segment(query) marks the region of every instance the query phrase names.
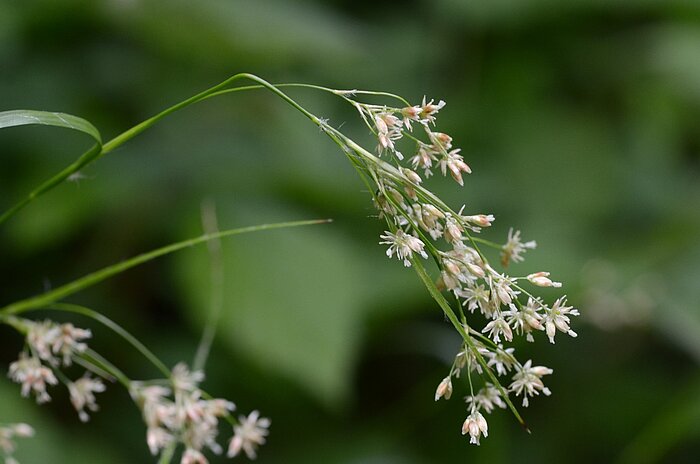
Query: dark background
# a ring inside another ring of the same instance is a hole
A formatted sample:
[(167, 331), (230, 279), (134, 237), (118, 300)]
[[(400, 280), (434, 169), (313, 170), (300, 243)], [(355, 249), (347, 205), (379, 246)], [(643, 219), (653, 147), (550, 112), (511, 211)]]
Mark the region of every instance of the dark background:
[[(81, 1), (0, 1), (0, 110), (37, 109), (68, 112), (91, 120), (108, 139), (166, 107), (244, 70), (275, 82), (309, 82), (331, 87), (389, 90), (418, 103), (424, 94), (449, 102), (439, 117), (439, 129), (452, 135), (474, 171), (462, 189), (436, 178), (429, 184), (456, 206), (466, 202), (469, 211), (495, 213), (497, 220), (484, 236), (502, 243), (511, 224), (540, 244), (513, 273), (550, 270), (583, 315), (573, 324), (580, 338), (557, 337), (557, 344), (516, 345), (519, 353), (555, 370), (547, 382), (554, 395), (535, 399), (524, 413), (533, 434), (528, 436), (506, 411), (489, 416), (490, 435), (477, 449), (460, 435), (468, 387), (459, 383), (452, 401), (433, 403), (434, 388), (446, 374), (460, 341), (412, 271), (386, 259), (367, 192), (337, 148), (311, 124), (271, 94), (260, 91), (220, 97), (178, 113), (83, 171), (84, 178), (60, 186), (0, 228), (0, 305), (32, 295), (138, 253), (200, 233), (200, 202), (214, 200), (222, 228), (285, 220), (330, 217), (334, 224), (238, 237), (225, 241), (226, 308), (207, 370), (206, 390), (235, 401), (242, 413), (257, 408), (272, 419), (272, 434), (259, 456), (260, 463), (607, 462), (628, 463), (697, 462), (700, 443), (700, 3), (685, 1), (425, 0), (419, 1), (127, 0)], [(107, 314), (136, 334), (170, 365), (192, 358), (207, 313), (209, 288), (207, 247), (199, 247), (147, 264), (69, 299)], [(53, 403), (40, 408), (19, 396), (19, 387), (4, 379), (0, 383), (0, 422), (27, 421), (36, 426), (37, 438), (21, 442), (18, 457), (23, 464), (83, 462), (106, 463), (151, 462), (139, 413), (118, 385), (99, 397), (102, 409), (87, 426), (80, 424), (63, 390), (55, 389)], [(5, 209), (88, 147), (86, 137), (51, 128), (25, 127), (0, 132), (0, 209)], [(374, 145), (352, 109), (331, 96), (306, 90), (289, 90), (303, 104), (369, 147)], [(94, 330), (93, 346), (136, 379), (158, 376), (145, 361), (112, 334), (84, 320), (75, 321)], [(3, 372), (21, 349), (20, 337), (0, 326), (0, 361)]]

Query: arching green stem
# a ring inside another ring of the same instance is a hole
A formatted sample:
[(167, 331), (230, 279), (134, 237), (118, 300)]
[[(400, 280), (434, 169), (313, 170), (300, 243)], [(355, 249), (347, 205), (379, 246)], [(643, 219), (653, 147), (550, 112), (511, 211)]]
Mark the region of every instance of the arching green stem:
[(179, 242), (148, 252), (125, 261), (108, 267), (90, 274), (84, 277), (40, 295), (19, 301), (0, 308), (0, 315), (18, 314), (32, 309), (36, 309), (48, 306), (64, 298), (103, 281), (115, 275), (159, 257), (215, 239), (252, 232), (324, 223), (331, 222), (327, 219), (315, 220), (296, 221), (272, 224), (266, 224), (228, 230), (213, 234), (205, 234), (199, 237)]

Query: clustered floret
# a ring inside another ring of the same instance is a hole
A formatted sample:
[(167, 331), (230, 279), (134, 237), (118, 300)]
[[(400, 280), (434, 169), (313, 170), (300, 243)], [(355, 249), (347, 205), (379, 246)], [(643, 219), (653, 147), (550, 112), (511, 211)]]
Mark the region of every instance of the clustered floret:
[[(59, 384), (54, 369), (70, 366), (75, 358), (83, 354), (89, 347), (82, 341), (91, 337), (90, 331), (74, 327), (71, 323), (59, 324), (49, 320), (38, 322), (24, 320), (17, 323), (26, 330), (26, 341), (27, 349), (20, 353), (19, 359), (11, 364), (8, 375), (15, 382), (21, 384), (21, 396), (28, 397), (32, 392), (35, 396), (37, 403), (45, 403), (52, 400), (46, 388)], [(73, 383), (67, 384), (74, 404), (80, 404), (76, 407), (82, 420), (87, 420), (87, 415), (84, 411), (85, 407), (94, 411), (96, 407), (92, 392), (100, 392), (104, 390), (104, 384), (100, 387), (93, 385), (89, 386), (87, 380), (80, 380), (77, 387)]]
[(205, 377), (201, 371), (190, 371), (186, 365), (181, 363), (174, 367), (170, 379), (160, 383), (156, 382), (131, 382), (131, 395), (140, 408), (147, 427), (146, 440), (151, 452), (155, 457), (173, 445), (182, 444), (185, 450), (182, 456), (181, 464), (204, 464), (209, 463), (203, 452), (207, 449), (218, 455), (224, 451), (217, 441), (219, 419), (224, 418), (229, 419), (233, 424), (234, 433), (229, 445), (227, 457), (236, 457), (243, 449), (250, 459), (256, 458), (256, 448), (264, 443), (271, 422), (267, 418), (259, 418), (259, 411), (255, 411), (247, 418), (241, 415), (238, 424), (229, 414), (236, 409), (234, 403), (223, 399), (211, 399), (198, 387)]
[[(562, 284), (551, 279), (548, 271), (535, 272), (522, 277), (514, 277), (493, 268), (476, 243), (481, 242), (494, 245), (473, 236), (493, 224), (495, 217), (490, 214), (464, 214), (465, 206), (455, 212), (422, 185), (424, 179), (415, 171), (421, 171), (425, 178), (431, 177), (436, 169), (445, 176), (449, 175), (460, 185), (464, 185), (464, 175), (472, 172), (457, 148), (453, 148), (453, 137), (433, 130), (437, 113), (445, 107), (445, 102), (423, 99), (421, 105), (408, 105), (398, 108), (362, 103), (343, 95), (345, 99), (351, 102), (378, 140), (377, 151), (380, 157), (388, 155), (391, 162), (383, 162), (322, 122), (322, 126), (362, 168), (362, 173), (376, 185), (374, 204), (389, 227), (381, 236), (380, 244), (388, 246), (386, 253), (389, 258), (397, 257), (408, 268), (418, 259), (432, 256), (438, 264), (440, 272), (436, 287), (450, 292), (469, 313), (479, 313), (486, 319), (481, 331), (473, 328), (474, 321), (467, 322), (464, 310), (460, 308), (464, 331), (467, 335), (448, 375), (438, 385), (434, 399), (449, 399), (453, 392), (452, 377), (458, 378), (465, 367), (468, 375), (474, 372), (490, 380), (477, 393), (473, 392), (466, 398), (470, 411), (461, 431), (471, 436), (471, 443), (478, 444), (481, 436), (487, 436), (488, 428), (482, 412), (491, 413), (495, 407), (504, 408), (510, 404), (509, 393), (523, 397), (523, 405), (528, 406), (528, 398), (543, 393), (548, 396), (550, 392), (541, 381), (552, 370), (542, 366), (531, 367), (531, 360), (522, 365), (514, 355), (514, 348), (501, 345), (512, 341), (516, 335), (534, 341), (534, 333), (544, 331), (552, 344), (558, 331), (575, 337), (576, 333), (570, 328), (570, 317), (579, 315), (578, 310), (566, 305), (566, 297), (560, 297), (550, 306), (520, 285), (526, 283), (539, 287), (560, 288)], [(505, 245), (498, 246), (502, 267), (522, 262), (527, 251), (536, 248), (536, 241), (523, 241), (520, 231), (510, 228)], [(399, 141), (405, 138), (415, 142), (415, 154), (407, 159), (410, 167), (400, 165), (405, 156), (399, 150)], [(505, 388), (484, 370), (491, 370), (497, 376), (512, 375), (511, 384)], [(422, 130), (424, 137), (420, 139), (416, 127)]]
[[(219, 419), (224, 418), (233, 425), (233, 433), (227, 455), (235, 458), (242, 450), (251, 460), (256, 457), (257, 448), (265, 442), (270, 422), (256, 411), (247, 416), (240, 416), (238, 422), (230, 413), (236, 409), (234, 403), (223, 399), (211, 399), (199, 386), (205, 375), (199, 371), (192, 371), (182, 362), (172, 369), (169, 378), (148, 382), (126, 381), (133, 399), (140, 408), (147, 427), (146, 442), (153, 456), (160, 454), (166, 449), (180, 445), (184, 447), (180, 464), (207, 464), (206, 449), (220, 455), (224, 451), (217, 441)], [(59, 384), (59, 380), (66, 384), (71, 401), (81, 421), (88, 422), (90, 413), (98, 410), (96, 394), (105, 392), (106, 386), (101, 378), (87, 374), (72, 382), (59, 369), (77, 363), (92, 369), (98, 376), (110, 378), (109, 374), (101, 370), (93, 362), (99, 355), (89, 350), (85, 340), (91, 337), (91, 331), (77, 328), (70, 324), (59, 324), (48, 320), (40, 322), (16, 319), (13, 324), (26, 334), (26, 348), (10, 366), (9, 377), (21, 385), (21, 394), (26, 397), (33, 393), (38, 404), (52, 400), (46, 388)], [(0, 449), (4, 454), (6, 463), (17, 464), (12, 456), (15, 446), (13, 437), (31, 436), (30, 428), (23, 424), (0, 427)]]

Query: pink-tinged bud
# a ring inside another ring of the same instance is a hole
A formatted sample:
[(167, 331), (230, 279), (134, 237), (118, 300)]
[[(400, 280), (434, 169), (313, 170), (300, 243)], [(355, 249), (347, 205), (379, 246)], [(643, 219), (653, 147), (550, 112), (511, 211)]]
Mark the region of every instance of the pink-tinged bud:
[(383, 118), (382, 118), (378, 116), (376, 117), (375, 118), (375, 122), (377, 129), (380, 134), (387, 134), (388, 132), (388, 127), (386, 123)]
[(483, 227), (489, 227), (495, 219), (493, 215), (487, 215), (481, 214), (479, 215), (467, 216), (463, 219)]
[(414, 201), (417, 201), (418, 199), (415, 189), (409, 186), (407, 186), (403, 188), (408, 198)]
[(479, 439), (482, 433), (484, 437), (488, 437), (488, 425), (483, 415), (479, 412), (475, 411), (467, 417), (462, 427), (462, 435), (469, 433), (470, 437), (470, 443), (479, 445)]
[(529, 314), (525, 314), (524, 317), (526, 323), (532, 328), (538, 330), (542, 330), (542, 325), (540, 321), (540, 320)]
[(436, 390), (435, 397), (435, 401), (438, 401), (439, 399), (444, 397), (445, 399), (449, 400), (452, 394), (453, 390), (450, 376), (443, 379), (438, 386)]
[(429, 135), (434, 144), (441, 148), (445, 150), (449, 150), (452, 145), (453, 138), (447, 134), (439, 132), (434, 132)]
[(461, 186), (465, 185), (464, 184), (462, 176), (462, 172), (466, 172), (468, 175), (472, 172), (470, 167), (462, 161), (458, 159), (451, 159), (445, 164), (449, 170), (451, 175), (456, 182)]
[(404, 199), (400, 192), (394, 189), (387, 189), (388, 193), (389, 193), (396, 204), (403, 207), (404, 205)]
[(469, 269), (470, 273), (478, 277), (483, 278), (485, 277), (485, 273), (483, 269), (479, 266), (475, 264), (471, 263), (467, 263), (467, 268)]
[(441, 279), (446, 289), (450, 290), (454, 290), (460, 287), (459, 282), (457, 278), (452, 274), (443, 271), (441, 274)]
[(408, 119), (417, 120), (419, 119), (419, 114), (421, 113), (422, 109), (419, 107), (412, 106), (414, 107), (409, 106), (401, 109), (401, 114)]
[(416, 184), (420, 184), (422, 181), (421, 177), (415, 172), (410, 169), (404, 168), (402, 168), (402, 172), (405, 177), (411, 182), (415, 183)]
[(541, 377), (545, 375), (550, 375), (554, 372), (553, 371), (552, 369), (544, 366), (535, 366), (531, 368), (530, 372), (531, 372), (536, 375), (536, 376)]
[(462, 230), (455, 220), (448, 216), (445, 223), (445, 237), (448, 242), (455, 243), (461, 242), (462, 238)]
[(456, 275), (460, 274), (461, 271), (459, 267), (456, 263), (451, 260), (447, 259), (446, 258), (443, 262), (446, 271), (451, 274)]
[(553, 281), (547, 277), (551, 274), (548, 272), (543, 272), (539, 272), (528, 275), (527, 278), (532, 284), (542, 287), (555, 287), (557, 288), (562, 286), (562, 283)]

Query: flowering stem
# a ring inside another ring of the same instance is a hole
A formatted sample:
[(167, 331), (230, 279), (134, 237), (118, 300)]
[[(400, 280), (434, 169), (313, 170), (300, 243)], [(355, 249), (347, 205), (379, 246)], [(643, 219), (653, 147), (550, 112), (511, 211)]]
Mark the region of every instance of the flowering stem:
[(45, 309), (80, 314), (93, 319), (109, 328), (123, 338), (137, 350), (161, 372), (166, 378), (170, 376), (170, 371), (160, 359), (135, 337), (115, 322), (100, 313), (89, 308), (74, 304), (64, 303), (56, 303), (40, 309)]
[(478, 237), (471, 237), (471, 240), (478, 243), (481, 243), (490, 247), (501, 250), (503, 247), (503, 245)]
[(471, 337), (465, 330), (464, 326), (460, 322), (449, 304), (445, 298), (437, 288), (420, 261), (416, 258), (412, 258), (411, 261), (419, 276), (435, 301), (439, 304), (445, 315), (450, 321), (462, 337), (472, 351), (477, 360), (501, 394), (510, 409), (518, 421), (525, 429), (529, 434), (530, 431), (517, 409), (510, 400), (507, 393), (486, 363), (481, 353), (477, 350)]
[(246, 233), (275, 229), (325, 223), (332, 222), (328, 219), (314, 220), (296, 221), (272, 224), (267, 224), (227, 230), (213, 234), (205, 234), (199, 237), (175, 243), (135, 257), (121, 263), (116, 264), (90, 274), (46, 293), (10, 304), (0, 309), (0, 315), (20, 314), (25, 311), (45, 307), (57, 301), (103, 281), (124, 271), (162, 256), (215, 239)]
[[(93, 350), (89, 349), (81, 354), (82, 359), (89, 364), (93, 365), (106, 372), (110, 375), (118, 380), (128, 391), (130, 387), (131, 381), (124, 373), (110, 362)], [(89, 369), (89, 367), (83, 363), (83, 366)]]
[(321, 121), (271, 84), (255, 75), (247, 73), (239, 73), (212, 87), (168, 108), (152, 117), (125, 131), (103, 145), (97, 139), (98, 143), (65, 168), (40, 185), (19, 202), (0, 215), (0, 225), (21, 210), (38, 197), (57, 186), (84, 167), (101, 158), (154, 125), (169, 115), (177, 111), (216, 95), (238, 80), (245, 79), (258, 83), (257, 85), (232, 89), (230, 91), (248, 90), (264, 87), (276, 94), (292, 106), (301, 112), (319, 126)]

